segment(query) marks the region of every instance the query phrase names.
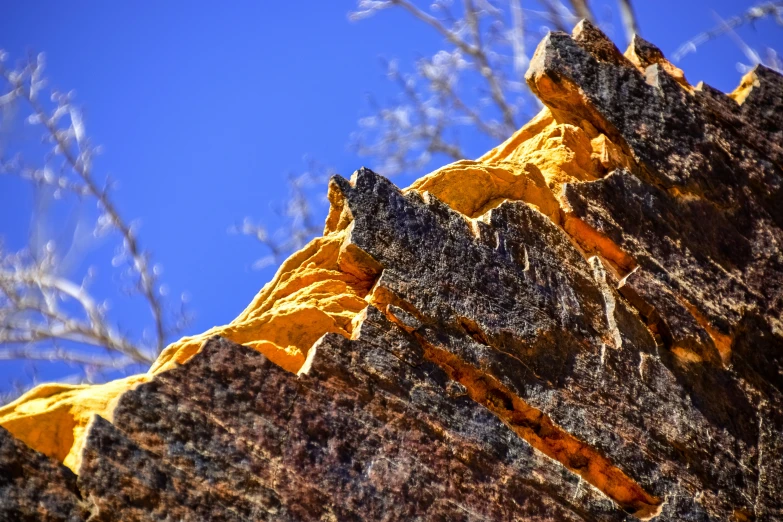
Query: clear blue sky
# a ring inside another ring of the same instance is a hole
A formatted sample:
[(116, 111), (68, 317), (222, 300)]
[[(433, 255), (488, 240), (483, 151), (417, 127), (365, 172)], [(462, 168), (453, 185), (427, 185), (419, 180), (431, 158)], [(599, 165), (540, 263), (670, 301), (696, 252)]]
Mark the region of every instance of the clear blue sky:
[[(346, 15), (354, 6), (354, 1), (118, 2), (8, 1), (0, 9), (0, 46), (16, 59), (29, 50), (46, 52), (50, 84), (64, 90), (75, 89), (86, 114), (89, 136), (106, 147), (95, 172), (111, 174), (121, 184), (115, 198), (125, 217), (141, 219), (140, 240), (165, 269), (163, 277), (173, 297), (187, 291), (195, 318), (185, 333), (197, 333), (232, 320), (271, 277), (276, 267), (255, 271), (250, 265), (265, 252), (250, 239), (226, 234), (227, 227), (247, 215), (276, 227), (274, 206), (286, 197), (285, 173), (303, 169), (305, 153), (347, 175), (366, 162), (345, 147), (358, 118), (368, 113), (364, 95), (369, 92), (384, 100), (397, 92), (385, 79), (378, 57), (398, 57), (403, 65), (443, 47), (439, 37), (401, 12), (390, 10), (360, 22), (349, 22)], [(670, 54), (684, 41), (715, 24), (714, 11), (727, 18), (758, 2), (735, 0), (636, 0), (642, 35)], [(746, 60), (728, 37), (709, 43), (680, 63), (691, 83), (701, 80), (723, 90), (732, 90), (740, 79), (734, 63)], [(33, 200), (32, 186), (19, 180), (0, 176), (0, 233), (8, 250), (20, 249), (26, 243)], [(100, 272), (93, 289), (98, 296), (112, 298), (112, 317), (133, 332), (149, 322), (145, 307), (137, 300), (119, 299), (107, 260), (115, 244), (111, 238), (83, 256), (77, 273), (88, 264), (98, 264)], [(764, 43), (783, 51), (783, 30), (767, 20), (757, 33), (747, 27), (739, 32), (752, 46)], [(0, 391), (6, 389), (11, 379), (25, 375), (26, 363), (0, 361)], [(58, 379), (74, 371), (61, 365), (39, 364), (40, 379)], [(39, 129), (19, 128), (13, 139), (38, 138)], [(486, 142), (466, 145), (474, 156), (483, 152)], [(593, 0), (594, 5), (614, 5), (614, 0)], [(619, 26), (610, 34), (623, 43)], [(399, 184), (407, 184), (411, 178), (397, 178)]]

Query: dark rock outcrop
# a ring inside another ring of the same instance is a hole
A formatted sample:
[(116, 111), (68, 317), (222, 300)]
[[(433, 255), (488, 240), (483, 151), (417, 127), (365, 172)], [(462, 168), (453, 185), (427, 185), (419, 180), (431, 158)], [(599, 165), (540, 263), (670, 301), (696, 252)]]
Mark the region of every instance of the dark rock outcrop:
[(67, 468), (42, 454), (31, 449), (8, 433), (5, 429), (0, 428), (0, 521), (19, 521), (74, 522), (86, 519), (87, 511), (82, 502), (80, 493), (77, 487), (77, 477)]
[[(540, 45), (526, 78), (551, 114), (622, 151), (622, 166), (594, 179), (564, 183), (556, 196), (563, 209), (545, 214), (531, 202), (498, 197), (481, 216), (464, 215), (429, 193), (404, 192), (368, 169), (329, 182), (332, 208), (326, 229), (344, 234), (335, 265), (368, 287), (367, 307), (353, 319), (349, 337), (327, 332), (310, 348), (298, 374), (284, 370), (253, 350), (214, 336), (184, 365), (162, 372), (121, 396), (110, 420), (96, 416), (87, 430), (77, 487), (66, 469), (0, 432), (0, 477), (4, 478), (0, 517), (26, 519), (42, 508), (54, 520), (156, 520), (566, 520), (756, 521), (783, 520), (783, 104), (783, 78), (759, 67), (733, 99), (706, 86), (690, 87), (656, 48), (638, 38), (625, 57), (596, 29), (583, 21), (572, 36), (553, 32)], [(46, 484), (46, 498), (34, 481)]]

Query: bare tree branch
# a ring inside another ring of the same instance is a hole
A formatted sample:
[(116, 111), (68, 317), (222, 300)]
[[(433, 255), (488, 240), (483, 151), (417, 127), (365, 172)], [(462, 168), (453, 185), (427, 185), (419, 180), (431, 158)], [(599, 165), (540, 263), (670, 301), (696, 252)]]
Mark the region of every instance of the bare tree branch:
[[(67, 111), (71, 121), (71, 127), (65, 131), (57, 127), (57, 118), (49, 116), (37, 99), (34, 88), (25, 86), (22, 77), (11, 74), (0, 64), (0, 73), (14, 89), (17, 95), (29, 103), (33, 110), (33, 121), (43, 124), (55, 145), (56, 152), (63, 156), (73, 170), (82, 180), (88, 193), (97, 199), (104, 213), (104, 220), (121, 234), (133, 267), (139, 278), (139, 286), (150, 307), (155, 324), (157, 352), (163, 350), (166, 334), (164, 326), (162, 306), (159, 294), (156, 288), (156, 278), (149, 265), (148, 254), (141, 250), (136, 238), (129, 225), (124, 222), (105, 188), (99, 187), (92, 174), (92, 162), (95, 151), (86, 138), (81, 112), (75, 108), (67, 96), (59, 95), (56, 115), (61, 111)], [(43, 67), (37, 63), (33, 69), (33, 78)]]
[(507, 102), (499, 80), (496, 73), (490, 65), (488, 59), (481, 41), (481, 33), (479, 27), (478, 14), (472, 0), (465, 0), (465, 15), (473, 38), (474, 48), (477, 50), (473, 56), (478, 65), (478, 69), (481, 74), (486, 80), (490, 88), (492, 98), (502, 113), (505, 125), (513, 132), (517, 127), (514, 118), (514, 112)]
[(402, 7), (416, 18), (431, 26), (462, 52), (475, 60), (476, 68), (488, 83), (493, 100), (501, 112), (506, 126), (515, 130), (516, 126), (514, 120), (513, 111), (507, 102), (499, 81), (494, 70), (490, 65), (484, 50), (481, 44), (477, 10), (471, 0), (465, 0), (465, 16), (470, 26), (473, 43), (469, 43), (459, 35), (458, 31), (447, 28), (436, 19), (407, 0), (389, 0), (393, 4)]
[(699, 46), (711, 40), (713, 40), (743, 25), (752, 24), (757, 21), (764, 18), (773, 18), (779, 25), (783, 26), (783, 1), (776, 1), (759, 4), (750, 8), (741, 14), (733, 17), (721, 22), (715, 27), (707, 31), (701, 33), (683, 44), (677, 49), (673, 55), (673, 60), (678, 61), (688, 54), (696, 51)]
[(633, 41), (634, 35), (640, 34), (638, 23), (633, 7), (630, 0), (618, 0), (619, 5), (624, 28), (627, 42), (629, 43)]
[[(5, 265), (0, 272), (0, 294), (3, 306), (0, 310), (0, 344), (19, 343), (29, 344), (52, 339), (62, 339), (105, 348), (122, 354), (134, 362), (149, 363), (154, 362), (154, 355), (146, 353), (108, 326), (102, 309), (87, 292), (85, 288), (50, 273), (49, 266), (55, 261), (51, 258), (32, 266), (24, 266), (20, 256), (4, 256)], [(80, 306), (87, 320), (81, 321), (63, 311), (59, 305), (65, 296)], [(0, 349), (0, 358), (4, 351)]]
[[(92, 145), (86, 134), (82, 113), (73, 103), (73, 94), (51, 93), (52, 109), (39, 98), (45, 84), (43, 55), (35, 56), (18, 68), (9, 68), (4, 65), (5, 54), (0, 51), (0, 75), (7, 87), (0, 97), (0, 110), (6, 115), (21, 102), (29, 108), (28, 123), (42, 125), (46, 132), (45, 140), (51, 147), (41, 167), (28, 166), (19, 157), (0, 161), (0, 174), (15, 175), (33, 182), (36, 187), (49, 189), (57, 199), (66, 191), (80, 198), (88, 197), (96, 199), (99, 211), (94, 234), (99, 236), (111, 231), (118, 232), (123, 244), (113, 262), (115, 266), (126, 263), (135, 288), (144, 298), (151, 312), (155, 335), (151, 343), (138, 344), (112, 326), (106, 315), (107, 304), (98, 302), (87, 290), (92, 268), (81, 283), (75, 283), (65, 273), (65, 258), (59, 255), (55, 243), (49, 239), (42, 252), (35, 244), (16, 253), (5, 252), (0, 245), (0, 359), (53, 360), (80, 365), (84, 371), (92, 372), (91, 368), (117, 369), (136, 364), (149, 365), (164, 346), (167, 337), (183, 326), (185, 317), (182, 313), (174, 325), (168, 325), (163, 306), (164, 287), (159, 285), (160, 268), (151, 264), (149, 254), (139, 246), (135, 225), (122, 218), (110, 195), (112, 183), (98, 184), (93, 173), (93, 159), (101, 150)], [(52, 165), (58, 157), (63, 162), (58, 168)], [(68, 343), (65, 347), (56, 346), (58, 341)], [(71, 242), (71, 253), (77, 243)]]
[[(467, 67), (459, 51), (450, 54), (443, 51), (430, 60), (420, 60), (417, 65), (417, 74), (431, 85), (427, 90), (419, 89), (413, 76), (400, 73), (394, 61), (386, 63), (388, 78), (397, 84), (406, 101), (388, 109), (376, 108), (376, 115), (360, 121), (360, 125), (366, 129), (380, 129), (380, 138), (369, 146), (362, 140), (362, 136), (355, 136), (355, 147), (359, 154), (383, 159), (383, 164), (378, 168), (388, 176), (402, 172), (419, 170), (429, 162), (433, 154), (442, 154), (453, 160), (464, 159), (464, 153), (458, 144), (445, 135), (448, 129), (447, 120), (453, 123), (452, 107), (449, 102), (454, 98), (460, 102), (451, 89), (456, 79), (456, 70)], [(426, 98), (421, 95), (428, 92), (432, 94)], [(492, 132), (488, 124), (483, 127)]]
[(595, 22), (592, 10), (588, 7), (587, 0), (570, 0), (570, 3), (575, 14), (578, 18), (582, 19), (586, 19), (591, 22)]
[(83, 354), (61, 348), (39, 349), (32, 349), (26, 346), (24, 347), (14, 347), (4, 348), (0, 350), (0, 360), (20, 360), (43, 361), (51, 362), (56, 361), (97, 367), (109, 369), (122, 369), (135, 361), (124, 359), (107, 356), (102, 357), (94, 354)]
[[(393, 7), (403, 11), (444, 39), (444, 47), (430, 56), (417, 59), (408, 72), (393, 60), (385, 62), (386, 76), (397, 86), (398, 94), (391, 100), (380, 102), (369, 96), (370, 115), (359, 119), (359, 129), (351, 138), (353, 147), (359, 155), (370, 157), (377, 162), (373, 167), (388, 176), (406, 172), (412, 174), (429, 167), (436, 156), (444, 160), (460, 160), (471, 153), (469, 146), (479, 137), (488, 137), (494, 142), (501, 142), (517, 130), (517, 120), (530, 113), (529, 107), (538, 108), (538, 103), (528, 90), (522, 78), (529, 62), (530, 42), (525, 38), (537, 39), (540, 32), (551, 28), (569, 32), (580, 17), (600, 24), (590, 0), (538, 0), (539, 10), (532, 10), (520, 0), (430, 0), (426, 6), (423, 0), (357, 0), (356, 10), (349, 14), (350, 20), (361, 20)], [(306, 204), (307, 194), (291, 186), (291, 203), (284, 214), (288, 224), (273, 234), (248, 219), (232, 228), (232, 231), (255, 237), (271, 253), (256, 263), (261, 266), (282, 258), (291, 248), (301, 246), (300, 239), (320, 231), (319, 227), (311, 226), (314, 209)], [(631, 0), (617, 0), (622, 16), (624, 31), (629, 40), (640, 30)], [(769, 11), (765, 4), (755, 9)], [(758, 17), (758, 13), (751, 11), (749, 15)]]
[(285, 224), (271, 235), (265, 226), (254, 222), (250, 217), (245, 217), (242, 222), (230, 227), (227, 232), (251, 237), (257, 240), (269, 253), (254, 262), (253, 268), (260, 269), (283, 260), (290, 252), (304, 247), (310, 239), (323, 232), (323, 221), (318, 218), (315, 192), (321, 193), (323, 187), (335, 172), (314, 161), (310, 161), (308, 170), (301, 174), (288, 176), (289, 196), (285, 206), (277, 212)]
[[(505, 11), (490, 0), (463, 0), (459, 17), (452, 13), (449, 0), (436, 0), (430, 7), (440, 18), (423, 10), (409, 0), (389, 0), (380, 4), (360, 1), (361, 17), (369, 16), (375, 11), (395, 7), (402, 8), (443, 36), (452, 49), (440, 51), (431, 58), (416, 61), (416, 76), (400, 73), (394, 61), (387, 65), (387, 76), (399, 86), (404, 99), (387, 108), (377, 108), (374, 116), (360, 120), (361, 132), (353, 138), (358, 154), (384, 159), (380, 171), (387, 175), (419, 169), (426, 165), (435, 153), (453, 160), (464, 159), (465, 152), (456, 140), (458, 126), (473, 129), (498, 141), (505, 139), (517, 129), (515, 118), (529, 98), (526, 84), (522, 80), (527, 63), (523, 9), (519, 0), (510, 1)], [(471, 79), (473, 93), (463, 91), (461, 78), (471, 76), (471, 71), (478, 74)], [(560, 2), (553, 1), (559, 10), (571, 16)], [(374, 133), (378, 136), (373, 143), (364, 139)], [(491, 114), (495, 109), (500, 117), (498, 122)]]
[(567, 32), (570, 30), (571, 20), (567, 19), (563, 16), (565, 8), (562, 3), (556, 0), (541, 0), (541, 2), (547, 11), (547, 19), (554, 24), (556, 30), (563, 32)]
[(514, 61), (514, 71), (521, 76), (524, 75), (526, 69), (529, 63), (529, 60), (525, 53), (525, 37), (524, 16), (520, 0), (509, 0), (512, 25), (510, 33), (510, 38), (512, 42)]

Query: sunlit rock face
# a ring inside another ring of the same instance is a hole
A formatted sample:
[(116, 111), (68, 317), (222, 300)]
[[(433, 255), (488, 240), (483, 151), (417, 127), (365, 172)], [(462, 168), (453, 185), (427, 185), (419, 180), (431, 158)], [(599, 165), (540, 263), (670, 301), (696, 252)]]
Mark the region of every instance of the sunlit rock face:
[(42, 386), (0, 410), (0, 520), (352, 520), (783, 520), (783, 77), (760, 66), (729, 96), (704, 85), (694, 86), (650, 44), (637, 38), (623, 56), (598, 29), (583, 21), (571, 35), (551, 33), (538, 47), (526, 79), (546, 108), (505, 143), (476, 160), (449, 164), (402, 190), (367, 168), (329, 182), (330, 211), (323, 236), (289, 258), (243, 313), (230, 324), (171, 344), (147, 374), (94, 387)]

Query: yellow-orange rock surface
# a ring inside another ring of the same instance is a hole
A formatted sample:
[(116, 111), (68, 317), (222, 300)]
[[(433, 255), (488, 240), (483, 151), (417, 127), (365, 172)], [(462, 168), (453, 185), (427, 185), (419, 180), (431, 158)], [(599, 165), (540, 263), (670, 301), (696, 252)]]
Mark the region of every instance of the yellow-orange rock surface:
[(285, 261), (273, 279), (232, 323), (169, 345), (146, 374), (97, 386), (41, 386), (0, 410), (0, 498), (0, 520), (23, 514), (29, 519), (110, 520), (150, 519), (225, 520), (586, 520), (777, 520), (783, 518), (783, 255), (783, 76), (759, 65), (730, 96), (702, 84), (693, 88), (655, 46), (636, 37), (625, 55), (598, 29), (584, 20), (571, 34), (549, 33), (532, 57), (525, 81), (547, 108), (505, 142), (475, 161), (462, 160), (432, 172), (404, 190), (364, 167), (349, 180), (335, 175), (328, 184), (330, 207), (322, 236)]
[(74, 470), (78, 469), (80, 462), (80, 450), (83, 443), (86, 428), (94, 413), (109, 418), (119, 396), (137, 384), (148, 381), (149, 375), (142, 374), (97, 385), (42, 384), (31, 390), (15, 401), (3, 407), (0, 411), (2, 426), (29, 446), (64, 463), (68, 467)]
[[(33, 448), (62, 461), (74, 471), (78, 465), (78, 453), (86, 423), (94, 412), (111, 419), (112, 401), (123, 391), (157, 373), (188, 361), (212, 335), (219, 335), (257, 350), (288, 371), (297, 372), (304, 362), (309, 349), (324, 333), (336, 333), (350, 337), (353, 320), (367, 305), (367, 297), (373, 283), (372, 268), (355, 268), (362, 263), (343, 248), (349, 230), (350, 216), (340, 216), (339, 202), (332, 201), (332, 211), (327, 219), (325, 235), (314, 240), (283, 262), (276, 274), (237, 318), (227, 325), (215, 327), (201, 334), (180, 339), (163, 350), (147, 374), (93, 386), (42, 385), (0, 409), (0, 425)], [(597, 179), (611, 169), (629, 163), (621, 150), (587, 122), (561, 121), (546, 109), (506, 141), (477, 160), (463, 160), (445, 166), (417, 180), (406, 190), (430, 193), (467, 217), (476, 218), (507, 200), (522, 200), (532, 204), (556, 223), (563, 224), (564, 218), (557, 196), (563, 183)]]
[[(360, 312), (368, 305), (377, 267), (354, 252), (346, 251), (351, 219), (330, 189), (331, 208), (323, 237), (317, 238), (283, 262), (276, 274), (237, 318), (225, 326), (217, 326), (201, 334), (182, 338), (165, 348), (147, 373), (99, 385), (40, 385), (0, 410), (0, 424), (31, 447), (62, 462), (75, 471), (79, 468), (79, 453), (86, 424), (95, 412), (110, 419), (115, 400), (119, 394), (156, 374), (188, 361), (210, 337), (217, 335), (255, 349), (286, 370), (295, 373), (303, 366), (310, 346), (326, 333), (336, 333), (349, 337)], [(634, 261), (613, 243), (579, 219), (570, 215), (561, 195), (563, 184), (597, 180), (616, 168), (632, 168), (634, 160), (623, 151), (623, 144), (614, 143), (575, 111), (545, 109), (502, 144), (475, 160), (462, 160), (442, 167), (416, 181), (406, 190), (432, 194), (468, 218), (477, 218), (506, 200), (521, 200), (531, 204), (568, 232), (577, 245), (587, 254), (598, 253), (623, 277), (634, 268)], [(625, 56), (640, 70), (651, 61), (656, 61), (684, 87), (691, 90), (682, 72), (660, 56), (637, 56), (631, 47)], [(741, 98), (753, 83), (750, 75), (738, 90)], [(542, 79), (537, 86), (541, 90), (550, 89)], [(580, 103), (576, 93), (572, 103)]]

